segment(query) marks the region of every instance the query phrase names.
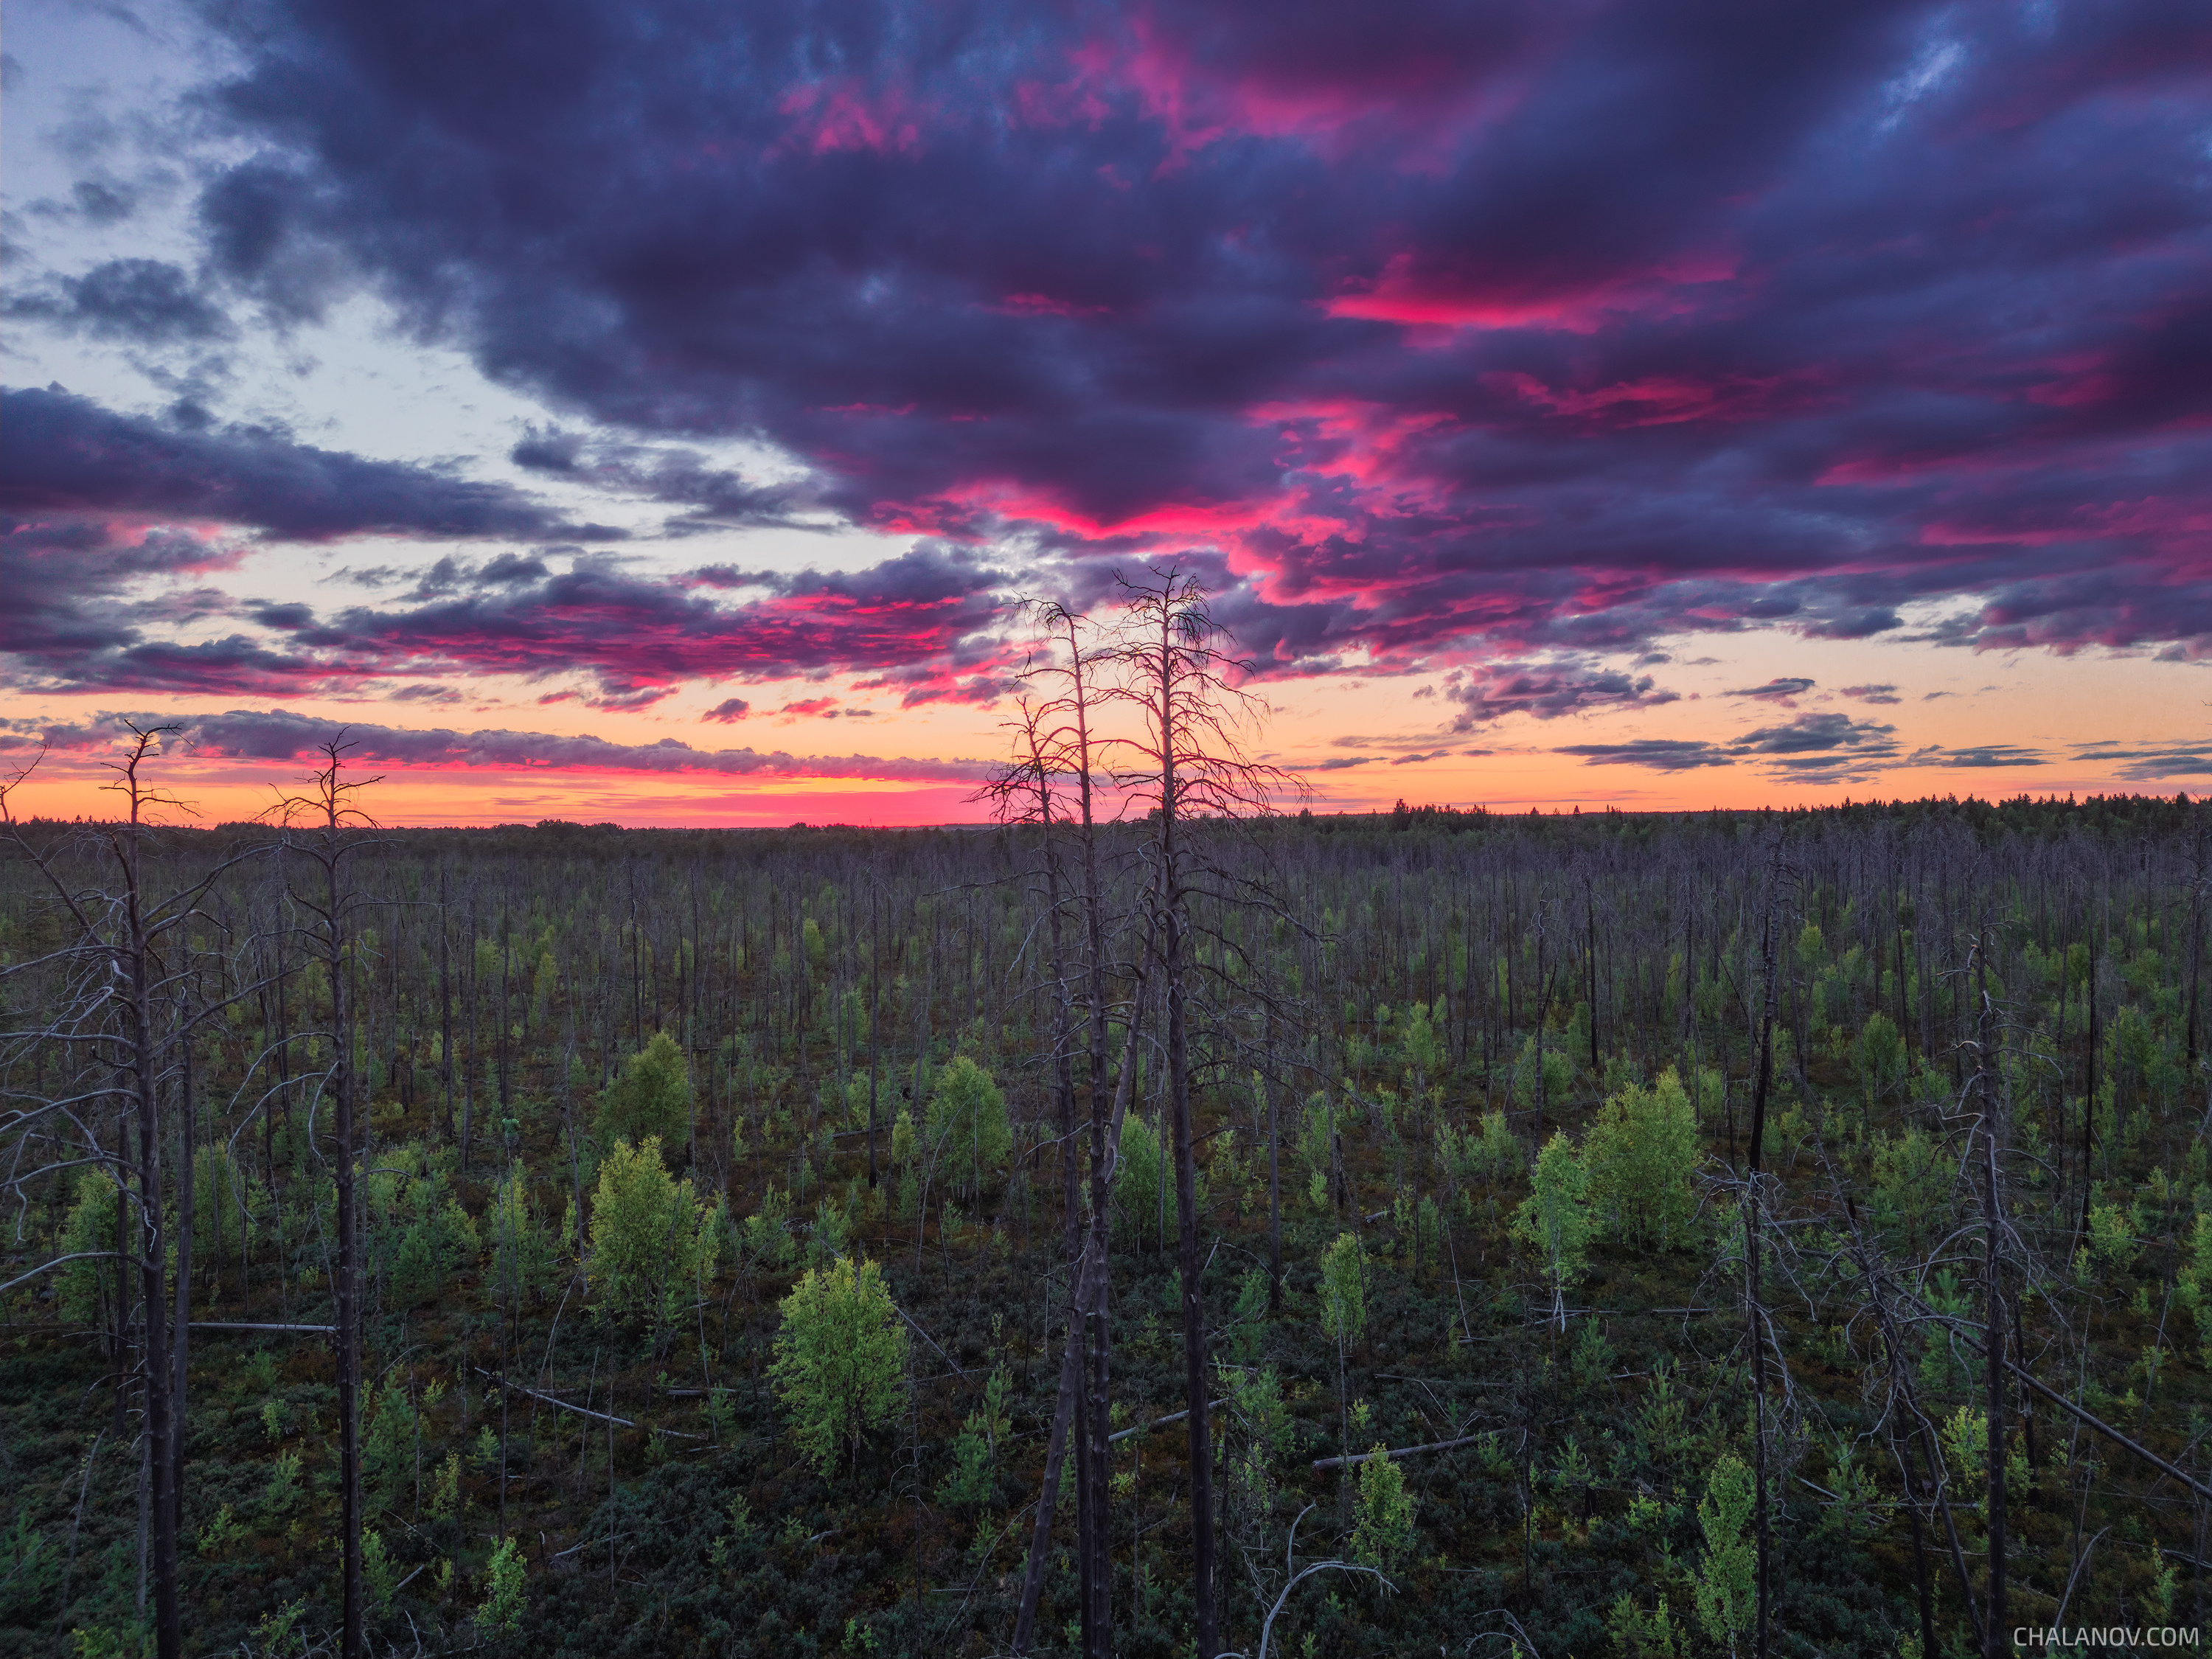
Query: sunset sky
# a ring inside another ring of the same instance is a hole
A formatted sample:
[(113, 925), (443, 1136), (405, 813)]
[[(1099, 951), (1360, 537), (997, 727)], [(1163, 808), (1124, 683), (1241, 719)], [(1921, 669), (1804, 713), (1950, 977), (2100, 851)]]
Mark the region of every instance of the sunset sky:
[(1172, 561), (1205, 578), (1273, 709), (1256, 748), (1308, 779), (1317, 811), (1413, 802), (1665, 808), (2212, 787), (2212, 13), (2200, 0), (1949, 3), (961, 3), (959, 0), (19, 1), (6, 37), (0, 422), (0, 762), (48, 751), (17, 811), (89, 814), (118, 716), (182, 726), (163, 776), (210, 820), (252, 815), (338, 725), (352, 728), (386, 822), (933, 823), (972, 819), (1024, 650), (1009, 601), (1032, 594), (1110, 614), (1117, 575)]

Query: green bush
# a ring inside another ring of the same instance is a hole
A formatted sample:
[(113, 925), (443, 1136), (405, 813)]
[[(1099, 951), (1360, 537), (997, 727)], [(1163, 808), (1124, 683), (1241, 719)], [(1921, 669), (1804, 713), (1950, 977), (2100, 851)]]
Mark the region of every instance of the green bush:
[(1589, 1175), (1563, 1132), (1556, 1132), (1540, 1153), (1531, 1180), (1531, 1194), (1515, 1212), (1514, 1231), (1539, 1251), (1553, 1288), (1554, 1310), (1561, 1328), (1565, 1329), (1564, 1300), (1565, 1286), (1580, 1274), (1587, 1261), (1587, 1248), (1594, 1229), (1588, 1197)]
[(602, 1096), (597, 1123), (601, 1139), (625, 1139), (635, 1146), (652, 1137), (668, 1144), (689, 1139), (693, 1099), (686, 1060), (675, 1039), (664, 1030), (654, 1034), (644, 1048), (626, 1060), (620, 1073)]
[(981, 1191), (986, 1174), (995, 1174), (1012, 1148), (1012, 1138), (1004, 1097), (988, 1072), (967, 1054), (957, 1055), (939, 1074), (928, 1103), (927, 1128), (933, 1148), (938, 1151), (943, 1170), (956, 1193), (969, 1197)]
[(1700, 1154), (1694, 1112), (1676, 1073), (1670, 1068), (1652, 1085), (1631, 1085), (1605, 1102), (1589, 1128), (1583, 1152), (1589, 1199), (1613, 1233), (1632, 1244), (1653, 1244), (1662, 1249), (1681, 1242), (1696, 1206), (1691, 1184)]
[(844, 1258), (823, 1269), (808, 1269), (783, 1302), (772, 1370), (794, 1442), (825, 1476), (834, 1473), (843, 1450), (849, 1448), (856, 1460), (866, 1431), (895, 1417), (903, 1401), (907, 1340), (878, 1266)]
[(716, 1243), (711, 1212), (696, 1197), (691, 1179), (674, 1182), (663, 1164), (659, 1138), (649, 1138), (635, 1149), (618, 1139), (601, 1166), (592, 1212), (589, 1281), (612, 1308), (665, 1321), (690, 1298), (698, 1280), (712, 1270)]

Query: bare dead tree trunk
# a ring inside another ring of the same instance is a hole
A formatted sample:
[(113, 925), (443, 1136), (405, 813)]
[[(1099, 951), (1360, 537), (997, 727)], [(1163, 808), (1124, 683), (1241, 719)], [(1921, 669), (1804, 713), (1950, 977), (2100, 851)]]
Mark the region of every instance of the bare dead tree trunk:
[(190, 1318), (190, 1290), (193, 1264), (196, 1188), (197, 1109), (190, 1017), (183, 1022), (179, 1123), (179, 1172), (176, 1208), (174, 1300), (172, 1350), (172, 1397), (174, 1403), (170, 1488), (172, 1508), (170, 1522), (173, 1536), (182, 1532)]
[[(1083, 1376), (1080, 1346), (1082, 1322), (1077, 1292), (1083, 1254), (1074, 1091), (1071, 995), (1063, 934), (1059, 854), (1054, 836), (1052, 772), (1037, 711), (1024, 703), (1022, 716), (1028, 754), (1006, 775), (998, 791), (1002, 817), (1012, 817), (1021, 795), (1033, 792), (1045, 882), (1052, 985), (1050, 1068), (1060, 1133), (1059, 1158), (1063, 1214), (1063, 1255), (1068, 1275), (1068, 1326), (1055, 1407), (1049, 1430), (1042, 1489), (1034, 1522), (1012, 1646), (1016, 1656), (1028, 1652), (1044, 1578), (1070, 1425), (1080, 1413)], [(1078, 1458), (1079, 1515), (1087, 1510), (1088, 1472)]]
[(1985, 936), (1977, 946), (1977, 993), (1980, 1003), (1976, 1079), (1982, 1115), (1984, 1158), (1985, 1302), (1989, 1360), (1987, 1369), (1989, 1449), (1987, 1475), (1988, 1613), (1983, 1635), (1985, 1659), (2008, 1659), (2013, 1644), (2006, 1610), (2006, 1522), (2004, 1473), (2007, 1444), (2005, 1370), (2005, 1299), (2002, 1279), (2002, 1220), (1999, 1206), (1999, 1101), (1994, 1083), (1992, 1048), (1996, 1034), (1987, 982), (1988, 940)]
[[(335, 1254), (334, 1314), (339, 1421), (342, 1580), (341, 1659), (362, 1659), (365, 1648), (361, 1425), (362, 1346), (357, 1179), (360, 1149), (356, 1113), (349, 921), (355, 901), (344, 861), (362, 848), (349, 830), (369, 821), (351, 802), (357, 792), (380, 780), (346, 781), (342, 773), (350, 745), (341, 734), (320, 746), (325, 763), (310, 779), (309, 793), (282, 800), (276, 809), (289, 823), (301, 817), (316, 824), (313, 837), (295, 842), (288, 834), (284, 848), (308, 857), (320, 878), (319, 899), (304, 901), (317, 920), (313, 939), (331, 978), (332, 1060), (326, 1084), (334, 1116)], [(462, 1152), (465, 1171), (466, 1127)]]
[(880, 883), (871, 870), (871, 972), (869, 1103), (867, 1133), (867, 1166), (869, 1188), (872, 1192), (878, 1184), (878, 1139), (880, 1052), (881, 973)]
[(1778, 956), (1774, 937), (1775, 910), (1779, 902), (1782, 872), (1781, 849), (1778, 841), (1762, 934), (1763, 1004), (1759, 1026), (1748, 1146), (1743, 1218), (1746, 1253), (1746, 1304), (1751, 1355), (1754, 1435), (1755, 1517), (1757, 1562), (1757, 1615), (1755, 1650), (1759, 1659), (1766, 1659), (1769, 1651), (1771, 1531), (1768, 1486), (1768, 1438), (1765, 1418), (1765, 1331), (1761, 1292), (1761, 1167), (1764, 1122), (1772, 1073), (1772, 1030), (1777, 1013)]
[(1281, 1227), (1279, 1107), (1281, 1086), (1278, 1074), (1281, 1065), (1275, 1043), (1273, 1008), (1267, 1009), (1265, 1040), (1269, 1073), (1265, 1082), (1267, 1133), (1268, 1186), (1269, 1316), (1280, 1316), (1283, 1274)]
[(356, 1159), (351, 1024), (341, 891), (333, 847), (326, 891), (330, 911), (328, 940), (332, 978), (334, 1065), (331, 1080), (336, 1120), (337, 1341), (338, 1407), (341, 1437), (340, 1474), (343, 1592), (343, 1659), (357, 1659), (364, 1652), (360, 1419), (362, 1360), (356, 1227)]

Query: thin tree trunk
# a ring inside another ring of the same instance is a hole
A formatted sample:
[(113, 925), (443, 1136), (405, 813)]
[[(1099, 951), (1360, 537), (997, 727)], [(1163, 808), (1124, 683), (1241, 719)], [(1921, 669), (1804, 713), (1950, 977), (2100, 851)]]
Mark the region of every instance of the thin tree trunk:
[(1989, 1565), (1988, 1613), (1984, 1628), (1984, 1659), (2010, 1659), (2011, 1629), (2007, 1622), (2005, 1466), (2008, 1436), (2006, 1426), (2004, 1297), (2002, 1284), (1998, 1179), (1998, 1099), (1993, 1083), (1992, 1045), (1996, 1037), (1992, 1009), (1987, 988), (1987, 939), (1978, 952), (1978, 992), (1981, 1001), (1977, 1071), (1984, 1144), (1985, 1307), (1988, 1352), (1987, 1544)]
[(173, 1431), (171, 1438), (170, 1525), (173, 1535), (182, 1533), (190, 1316), (190, 1289), (192, 1273), (196, 1195), (195, 1169), (197, 1128), (194, 1071), (191, 1029), (187, 1020), (180, 1043), (182, 1072), (179, 1101), (180, 1176), (176, 1206), (177, 1216), (172, 1369)]
[(1774, 939), (1774, 910), (1780, 899), (1781, 856), (1778, 844), (1763, 933), (1762, 951), (1765, 981), (1747, 1162), (1747, 1176), (1743, 1211), (1746, 1250), (1746, 1299), (1751, 1358), (1754, 1435), (1755, 1516), (1757, 1563), (1757, 1619), (1755, 1648), (1758, 1659), (1767, 1659), (1769, 1649), (1771, 1537), (1765, 1401), (1766, 1342), (1760, 1291), (1760, 1186), (1764, 1122), (1772, 1072), (1772, 1030), (1776, 1017), (1778, 966)]

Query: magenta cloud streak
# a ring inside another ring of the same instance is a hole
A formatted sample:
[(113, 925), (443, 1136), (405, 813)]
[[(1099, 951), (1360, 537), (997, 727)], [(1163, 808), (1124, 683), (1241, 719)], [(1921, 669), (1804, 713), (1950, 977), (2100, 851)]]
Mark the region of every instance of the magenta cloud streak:
[[(284, 0), (246, 12), (209, 6), (234, 66), (202, 102), (236, 149), (199, 191), (200, 265), (110, 260), (17, 301), (47, 327), (217, 352), (257, 315), (313, 319), (360, 288), (564, 416), (513, 447), (522, 468), (664, 513), (659, 534), (837, 522), (919, 538), (914, 551), (855, 578), (779, 578), (726, 601), (741, 571), (647, 581), (576, 550), (611, 536), (507, 486), (329, 453), (185, 406), (163, 420), (118, 416), (58, 392), (11, 393), (6, 574), (52, 585), (0, 638), (22, 684), (282, 695), (372, 678), (580, 671), (599, 702), (637, 707), (685, 683), (854, 672), (909, 701), (994, 695), (1008, 666), (994, 618), (1018, 568), (1092, 600), (1117, 559), (1176, 550), (1211, 573), (1245, 647), (1275, 674), (1461, 667), (1464, 717), (1650, 705), (1671, 692), (1592, 662), (1676, 634), (1779, 627), (1826, 639), (1899, 636), (1915, 601), (1957, 600), (1936, 645), (2212, 653), (2212, 200), (2203, 189), (2212, 17), (2181, 0), (1778, 8), (1738, 0), (1369, 9), (1278, 6), (563, 0), (553, 6)], [(190, 582), (226, 556), (223, 534), (320, 542), (378, 534), (510, 540), (516, 562), (368, 605), (239, 611)], [(1767, 729), (1766, 764), (1838, 778), (1886, 751), (1802, 724)], [(766, 441), (799, 469), (773, 483), (702, 458), (720, 439)], [(177, 579), (157, 617), (113, 602), (150, 570)]]

